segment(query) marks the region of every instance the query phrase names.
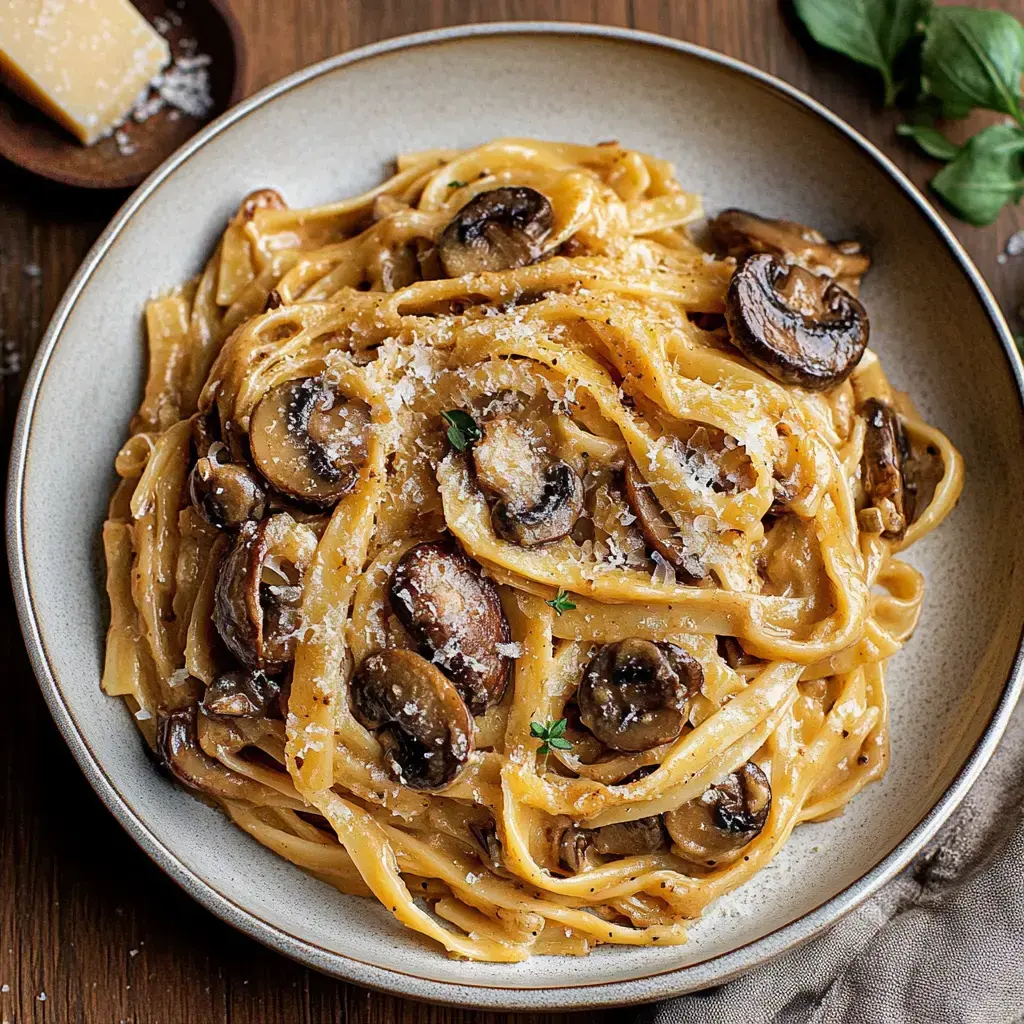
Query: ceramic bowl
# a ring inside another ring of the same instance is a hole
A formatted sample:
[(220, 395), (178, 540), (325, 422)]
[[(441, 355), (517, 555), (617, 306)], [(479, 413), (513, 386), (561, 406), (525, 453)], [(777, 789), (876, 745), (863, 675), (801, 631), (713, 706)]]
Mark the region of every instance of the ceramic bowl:
[[(994, 748), (1021, 687), (1020, 635), (1024, 608), (1024, 563), (1021, 365), (993, 299), (960, 246), (902, 174), (863, 138), (814, 101), (757, 70), (682, 42), (616, 29), (546, 24), (462, 28), (389, 41), (315, 65), (264, 91), (212, 124), (159, 169), (129, 201), (84, 261), (45, 337), (24, 394), (10, 475), (7, 541), (21, 621), (40, 684), (60, 729), (100, 797), (153, 859), (208, 909), (260, 940), (324, 972), (410, 997), (506, 1009), (587, 1008), (655, 999), (718, 983), (781, 952), (831, 924), (907, 864), (958, 803)], [(106, 609), (96, 544), (112, 479), (112, 460), (139, 399), (144, 367), (141, 315), (146, 297), (197, 272), (242, 195), (260, 186), (276, 187), (294, 207), (337, 199), (377, 184), (397, 151), (475, 144), (503, 134), (592, 142), (608, 138), (673, 160), (683, 184), (704, 194), (709, 211), (731, 204), (814, 224), (830, 236), (864, 240), (875, 259), (863, 296), (872, 318), (872, 340), (894, 380), (963, 451), (968, 469), (963, 501), (944, 526), (910, 553), (929, 583), (920, 627), (906, 649), (890, 661), (893, 765), (883, 783), (869, 787), (838, 820), (800, 828), (769, 869), (709, 910), (684, 947), (604, 947), (583, 959), (540, 958), (515, 966), (455, 962), (400, 927), (374, 902), (340, 895), (279, 858), (152, 770), (124, 705), (99, 691)]]

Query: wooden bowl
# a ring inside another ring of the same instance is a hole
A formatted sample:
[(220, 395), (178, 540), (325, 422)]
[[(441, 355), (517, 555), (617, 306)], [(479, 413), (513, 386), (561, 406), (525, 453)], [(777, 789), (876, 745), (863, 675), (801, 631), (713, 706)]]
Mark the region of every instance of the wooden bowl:
[(165, 33), (173, 58), (184, 54), (182, 40), (196, 40), (195, 52), (211, 56), (209, 71), (213, 108), (201, 119), (166, 107), (140, 124), (129, 119), (123, 128), (131, 146), (119, 146), (113, 135), (86, 148), (69, 132), (8, 89), (0, 87), (0, 155), (34, 173), (62, 183), (83, 188), (112, 189), (135, 187), (155, 168), (206, 123), (243, 98), (248, 90), (248, 74), (244, 36), (226, 0), (183, 0), (176, 4), (161, 0), (134, 0), (135, 5), (152, 24), (158, 16), (168, 20), (168, 10), (175, 21)]

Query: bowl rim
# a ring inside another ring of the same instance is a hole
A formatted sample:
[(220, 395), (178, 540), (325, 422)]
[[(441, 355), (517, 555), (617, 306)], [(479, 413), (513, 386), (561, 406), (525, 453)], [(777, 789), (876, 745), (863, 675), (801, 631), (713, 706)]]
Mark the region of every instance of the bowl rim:
[(1024, 414), (1024, 366), (1007, 323), (991, 291), (966, 251), (926, 198), (886, 154), (824, 105), (776, 76), (724, 54), (693, 43), (628, 28), (567, 22), (518, 21), (456, 26), (399, 36), (352, 50), (308, 66), (263, 89), (211, 122), (157, 168), (123, 205), (89, 251), (71, 281), (46, 330), (28, 375), (18, 411), (11, 453), (6, 504), (6, 542), (15, 603), (30, 662), (54, 720), (93, 789), (126, 830), (158, 866), (216, 916), (273, 949), (331, 976), (385, 992), (447, 1005), (508, 1010), (563, 1010), (630, 1005), (676, 996), (724, 982), (777, 957), (824, 931), (877, 891), (913, 859), (957, 807), (993, 753), (1024, 686), (1024, 627), (1005, 686), (985, 729), (950, 786), (901, 842), (851, 885), (793, 921), (757, 939), (698, 962), (615, 981), (579, 984), (550, 989), (436, 980), (358, 960), (287, 933), (221, 893), (172, 854), (129, 805), (89, 747), (62, 696), (41, 637), (28, 578), (23, 525), (23, 490), (36, 405), (49, 364), (73, 307), (96, 268), (136, 212), (174, 170), (231, 125), (284, 94), (349, 65), (395, 51), (465, 39), (517, 35), (580, 36), (656, 47), (688, 56), (749, 79), (820, 118), (873, 160), (908, 198), (950, 251), (977, 295), (999, 339)]

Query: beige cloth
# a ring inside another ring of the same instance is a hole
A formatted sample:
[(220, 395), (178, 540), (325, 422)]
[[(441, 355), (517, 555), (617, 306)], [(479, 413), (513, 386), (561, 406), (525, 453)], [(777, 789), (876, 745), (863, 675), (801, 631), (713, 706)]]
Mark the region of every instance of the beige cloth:
[(650, 1024), (957, 1024), (1022, 1024), (1024, 1018), (1024, 703), (1017, 710), (993, 758), (950, 821), (917, 860), (882, 891), (821, 936), (793, 952), (726, 985), (645, 1009), (639, 1019)]

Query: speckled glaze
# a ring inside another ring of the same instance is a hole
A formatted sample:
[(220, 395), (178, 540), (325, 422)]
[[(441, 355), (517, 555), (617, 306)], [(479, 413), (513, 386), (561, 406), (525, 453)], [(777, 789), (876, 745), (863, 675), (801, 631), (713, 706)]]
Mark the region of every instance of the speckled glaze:
[[(212, 912), (290, 956), (345, 979), (415, 998), (506, 1009), (583, 1008), (651, 1000), (714, 984), (768, 959), (826, 927), (902, 868), (956, 806), (996, 744), (1021, 686), (1020, 638), (1024, 607), (1024, 539), (1017, 508), (1024, 486), (1020, 362), (991, 296), (963, 251), (917, 192), (882, 154), (814, 101), (753, 68), (683, 43), (624, 30), (547, 24), (463, 28), (390, 41), (312, 67), (257, 95), (209, 127), (160, 169), (129, 201), (87, 257), (48, 330), (25, 392), (11, 464), (7, 524), (10, 563), (28, 650), (57, 723), (100, 797), (153, 859)], [(708, 210), (737, 205), (814, 224), (831, 236), (860, 238), (876, 258), (863, 295), (872, 318), (872, 340), (894, 380), (963, 449), (968, 473), (963, 502), (942, 529), (913, 550), (911, 560), (928, 574), (922, 623), (909, 646), (890, 662), (893, 762), (885, 783), (871, 787), (837, 821), (800, 828), (775, 862), (748, 885), (711, 908), (682, 948), (603, 947), (585, 959), (538, 958), (525, 966), (454, 962), (400, 927), (376, 903), (342, 895), (296, 870), (152, 770), (124, 706), (99, 692), (106, 604), (101, 585), (98, 533), (112, 479), (111, 462), (141, 393), (144, 363), (140, 316), (147, 296), (198, 271), (238, 199), (254, 187), (275, 186), (294, 207), (348, 196), (378, 182), (395, 152), (519, 135), (590, 142), (608, 138), (673, 159), (683, 184), (704, 193)]]

